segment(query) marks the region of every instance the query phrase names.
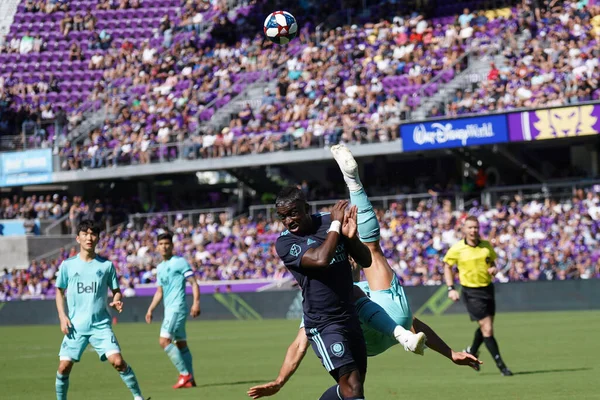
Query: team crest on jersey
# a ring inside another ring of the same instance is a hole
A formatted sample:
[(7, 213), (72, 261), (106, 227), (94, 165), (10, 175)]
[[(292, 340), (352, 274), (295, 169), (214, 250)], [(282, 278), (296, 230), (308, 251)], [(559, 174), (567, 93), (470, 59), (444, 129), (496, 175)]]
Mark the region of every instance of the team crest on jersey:
[(99, 277), (97, 278), (101, 278), (103, 276), (103, 272), (101, 270), (97, 270), (96, 275)]
[(294, 244), (290, 249), (290, 254), (295, 257), (298, 257), (301, 251), (301, 247), (297, 244)]
[(332, 353), (336, 356), (339, 357), (343, 356), (345, 349), (343, 343), (339, 342), (335, 342), (337, 343), (332, 344), (330, 348)]
[(307, 244), (309, 246), (312, 244), (316, 243), (313, 239), (309, 238), (308, 237)]

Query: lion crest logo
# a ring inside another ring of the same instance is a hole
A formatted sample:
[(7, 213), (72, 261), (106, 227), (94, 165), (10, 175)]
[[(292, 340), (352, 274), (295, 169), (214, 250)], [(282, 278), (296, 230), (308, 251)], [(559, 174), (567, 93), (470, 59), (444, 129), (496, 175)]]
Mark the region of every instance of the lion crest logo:
[(539, 110), (534, 113), (539, 120), (532, 125), (540, 132), (535, 139), (540, 140), (574, 137), (589, 135), (594, 135), (600, 133), (594, 127), (598, 119), (593, 113), (594, 109), (593, 105), (588, 106), (570, 107), (543, 110)]

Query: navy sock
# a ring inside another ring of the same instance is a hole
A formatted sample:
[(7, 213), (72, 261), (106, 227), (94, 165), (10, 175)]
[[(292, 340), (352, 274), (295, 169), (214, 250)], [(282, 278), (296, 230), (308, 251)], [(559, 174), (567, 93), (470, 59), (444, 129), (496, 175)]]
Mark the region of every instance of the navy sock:
[(478, 328), (475, 332), (475, 333), (472, 345), (470, 350), (471, 354), (476, 355), (479, 350), (479, 348), (483, 342), (483, 335), (480, 329)]
[(339, 385), (334, 385), (325, 391), (319, 400), (344, 400), (339, 391)]

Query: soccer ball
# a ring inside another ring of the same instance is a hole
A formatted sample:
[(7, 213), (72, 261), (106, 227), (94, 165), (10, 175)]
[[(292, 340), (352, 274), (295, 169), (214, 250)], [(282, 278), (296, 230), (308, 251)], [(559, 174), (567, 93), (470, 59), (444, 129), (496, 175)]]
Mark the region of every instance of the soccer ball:
[(274, 43), (281, 45), (287, 44), (297, 36), (298, 27), (297, 22), (294, 16), (288, 12), (284, 11), (277, 11), (272, 13), (265, 19), (264, 26), (264, 32), (268, 39)]

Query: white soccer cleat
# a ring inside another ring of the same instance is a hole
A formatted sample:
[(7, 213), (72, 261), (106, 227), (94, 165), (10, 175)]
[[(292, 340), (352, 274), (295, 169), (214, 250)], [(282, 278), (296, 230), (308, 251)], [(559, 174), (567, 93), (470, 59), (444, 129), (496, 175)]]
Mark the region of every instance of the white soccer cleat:
[(421, 332), (414, 334), (411, 332), (396, 337), (396, 339), (403, 346), (406, 351), (414, 353), (420, 355), (424, 355), (425, 345), (427, 339), (425, 333)]
[(343, 174), (347, 177), (355, 180), (358, 176), (358, 165), (355, 159), (350, 151), (346, 146), (342, 144), (331, 146), (330, 150), (335, 160), (338, 164)]
[(353, 193), (362, 189), (362, 184), (359, 177), (358, 164), (350, 151), (344, 144), (339, 144), (331, 147), (330, 150), (335, 160), (338, 164), (348, 188)]

